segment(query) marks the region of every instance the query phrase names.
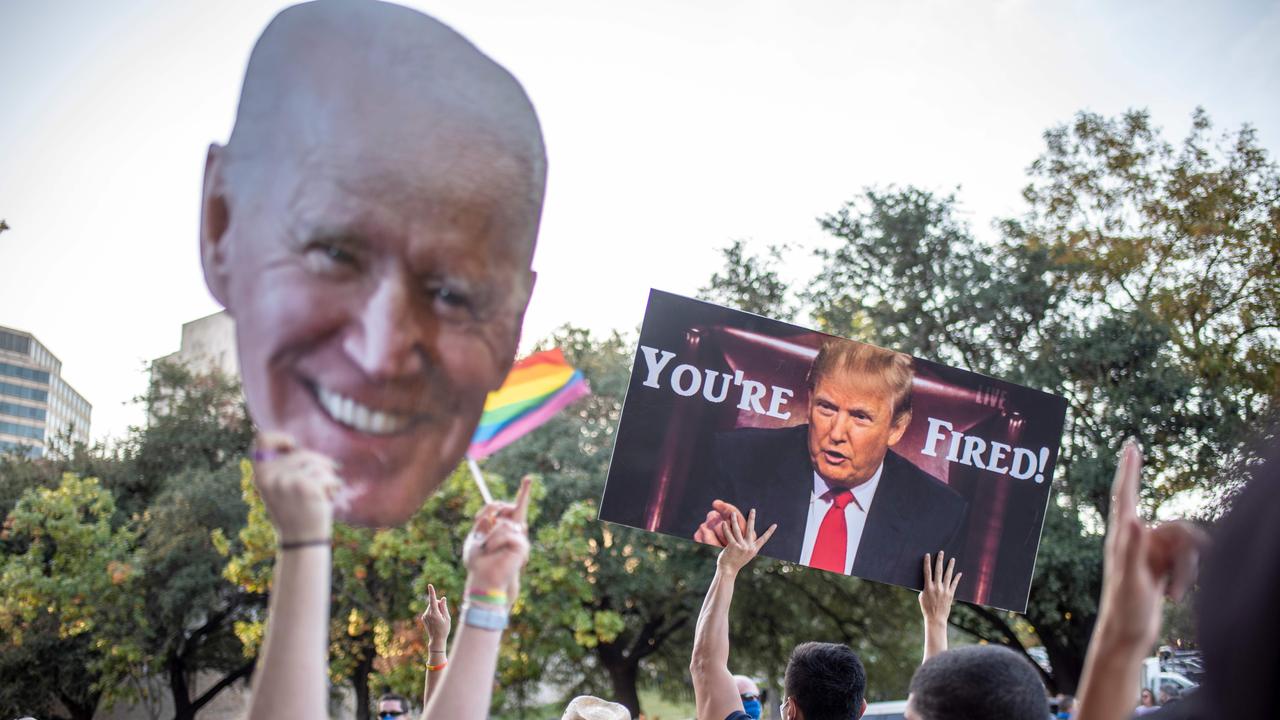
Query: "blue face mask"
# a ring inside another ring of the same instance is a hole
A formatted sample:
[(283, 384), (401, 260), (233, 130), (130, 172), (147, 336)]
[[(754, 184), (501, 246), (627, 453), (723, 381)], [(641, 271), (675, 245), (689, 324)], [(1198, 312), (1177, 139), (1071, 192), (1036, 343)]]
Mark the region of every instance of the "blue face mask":
[(755, 720), (761, 719), (762, 709), (759, 699), (753, 699), (751, 700), (743, 701), (743, 704), (745, 713)]

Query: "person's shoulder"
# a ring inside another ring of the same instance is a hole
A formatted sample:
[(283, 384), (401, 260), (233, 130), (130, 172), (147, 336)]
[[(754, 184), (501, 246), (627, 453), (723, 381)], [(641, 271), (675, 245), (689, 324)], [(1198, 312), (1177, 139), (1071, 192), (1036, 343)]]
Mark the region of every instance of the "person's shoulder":
[(746, 713), (745, 711), (735, 710), (728, 715), (724, 720), (751, 720), (751, 716)]
[(715, 443), (718, 450), (740, 454), (746, 452), (758, 452), (792, 444), (798, 439), (807, 442), (807, 424), (781, 428), (742, 428), (716, 433)]
[(921, 499), (926, 498), (936, 504), (963, 509), (968, 502), (954, 489), (890, 449), (885, 456), (884, 463), (883, 478), (892, 478), (892, 482), (910, 486), (912, 496)]

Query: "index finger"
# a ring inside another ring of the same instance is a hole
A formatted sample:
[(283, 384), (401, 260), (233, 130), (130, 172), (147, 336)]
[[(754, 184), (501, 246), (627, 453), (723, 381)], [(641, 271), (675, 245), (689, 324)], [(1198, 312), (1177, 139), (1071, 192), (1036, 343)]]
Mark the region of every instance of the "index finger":
[(1140, 448), (1136, 440), (1130, 436), (1124, 441), (1112, 488), (1110, 523), (1112, 527), (1130, 518), (1136, 518), (1142, 456)]

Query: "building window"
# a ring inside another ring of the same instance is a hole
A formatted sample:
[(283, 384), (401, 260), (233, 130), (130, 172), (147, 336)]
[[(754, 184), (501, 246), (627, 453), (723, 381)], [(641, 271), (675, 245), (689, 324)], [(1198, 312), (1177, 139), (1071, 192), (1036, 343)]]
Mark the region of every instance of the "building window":
[(30, 338), (18, 335), (4, 331), (0, 331), (0, 350), (6, 350), (19, 353), (25, 355), (30, 355)]
[(3, 433), (40, 440), (43, 440), (44, 432), (42, 428), (1, 421), (0, 422), (0, 433)]
[(43, 384), (49, 384), (50, 374), (47, 372), (10, 364), (8, 363), (0, 362), (0, 375), (12, 377), (39, 382)]
[(48, 391), (15, 385), (0, 381), (0, 394), (7, 395), (14, 397), (41, 402), (48, 402)]
[(42, 421), (46, 420), (46, 413), (45, 409), (20, 405), (3, 401), (0, 401), (0, 414)]

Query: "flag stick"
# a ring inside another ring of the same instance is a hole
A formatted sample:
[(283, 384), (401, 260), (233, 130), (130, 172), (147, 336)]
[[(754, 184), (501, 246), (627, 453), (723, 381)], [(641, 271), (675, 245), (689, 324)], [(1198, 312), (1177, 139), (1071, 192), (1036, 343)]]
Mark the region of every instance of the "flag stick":
[(465, 459), (481, 495), (486, 504), (493, 502), (493, 498), (482, 475), (477, 463), (474, 459), (469, 456)]

